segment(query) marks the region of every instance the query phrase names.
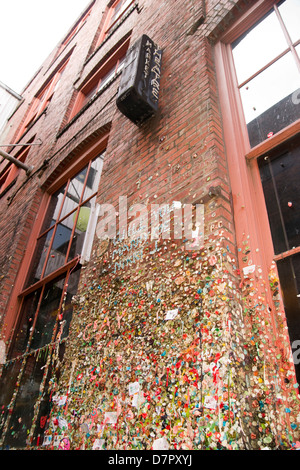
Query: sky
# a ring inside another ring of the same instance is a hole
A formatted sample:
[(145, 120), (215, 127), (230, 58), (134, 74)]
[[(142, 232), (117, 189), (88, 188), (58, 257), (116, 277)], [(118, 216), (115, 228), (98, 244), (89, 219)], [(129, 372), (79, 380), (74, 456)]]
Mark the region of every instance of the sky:
[(68, 31), (80, 15), (91, 2), (90, 0), (0, 0), (0, 81), (16, 92), (20, 94), (40, 66)]

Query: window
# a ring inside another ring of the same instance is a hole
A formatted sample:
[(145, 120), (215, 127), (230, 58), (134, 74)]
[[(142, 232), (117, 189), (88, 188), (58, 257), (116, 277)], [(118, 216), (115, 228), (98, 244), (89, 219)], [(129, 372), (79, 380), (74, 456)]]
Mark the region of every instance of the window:
[(122, 71), (126, 54), (130, 41), (130, 37), (128, 37), (117, 45), (99, 65), (92, 75), (80, 89), (70, 116), (70, 120), (88, 103), (99, 93), (105, 89)]
[[(300, 122), (300, 32), (298, 19), (300, 14), (300, 4), (298, 0), (273, 1), (269, 0), (259, 0), (226, 32), (215, 48), (216, 65), (230, 180), (234, 201), (235, 222), (238, 247), (244, 246), (246, 236), (249, 241), (251, 256), (251, 263), (260, 268), (266, 280), (270, 272), (270, 268), (275, 260), (288, 326), (288, 330), (292, 353), (300, 342), (300, 227), (298, 207), (300, 203), (299, 185), (300, 171), (299, 161), (300, 155), (300, 142), (299, 138)], [(295, 362), (295, 369), (298, 382), (300, 383), (300, 367)], [(269, 293), (268, 303), (272, 306), (272, 294)], [(240, 265), (245, 266), (242, 254), (240, 255)], [(272, 327), (276, 336), (275, 319)]]
[(129, 10), (132, 5), (133, 5), (135, 0), (118, 0), (113, 2), (111, 6), (108, 10), (105, 20), (104, 25), (100, 34), (98, 42), (96, 47), (112, 32), (114, 27), (122, 18)]
[[(0, 195), (13, 184), (17, 177), (20, 171), (20, 167), (19, 169), (14, 163), (8, 162), (6, 166), (4, 168), (0, 173)], [(17, 153), (16, 157), (20, 162), (25, 163), (27, 156), (29, 152), (30, 148), (29, 146), (24, 147)]]
[(101, 156), (91, 162), (72, 178), (71, 178), (51, 196), (47, 212), (41, 232), (37, 238), (36, 256), (34, 262), (27, 284), (31, 285), (47, 277), (48, 275), (73, 261), (81, 254), (84, 244), (91, 212), (95, 209), (96, 194), (98, 189), (101, 172), (103, 156)]
[[(299, 136), (259, 158), (258, 164), (264, 193), (272, 236), (276, 263), (280, 280), (292, 348), (297, 349), (300, 342), (300, 213), (299, 209), (300, 195), (299, 179), (300, 175), (300, 140)], [(300, 379), (300, 363), (295, 363), (298, 380)]]
[(232, 50), (237, 80), (237, 84), (240, 94), (251, 147), (256, 145), (293, 122), (300, 118), (300, 108), (296, 106), (297, 92), (300, 88), (299, 72), (300, 68), (300, 29), (296, 21), (300, 16), (300, 3), (296, 0), (286, 0), (276, 5), (269, 11), (245, 33), (236, 39), (232, 44)]
[(77, 23), (70, 32), (65, 38), (62, 43), (61, 48), (65, 47), (72, 39), (83, 25), (91, 13), (93, 4), (92, 4), (87, 11)]
[[(96, 196), (99, 185), (104, 155), (103, 151), (94, 158), (81, 160), (84, 164), (80, 170), (76, 164), (50, 188), (41, 205), (42, 217), (36, 238), (34, 251), (23, 291), (19, 295), (19, 310), (10, 348), (1, 378), (0, 389), (0, 405), (4, 411), (1, 416), (0, 428), (5, 436), (5, 445), (20, 448), (25, 447), (29, 438), (32, 445), (36, 445), (42, 437), (45, 423), (49, 410), (48, 381), (51, 371), (51, 367), (57, 359), (62, 357), (72, 315), (72, 298), (77, 292), (83, 253), (87, 243), (91, 245), (89, 237), (94, 236), (90, 226), (95, 227)], [(13, 413), (8, 413), (9, 408)]]
[(67, 61), (61, 66), (59, 67), (52, 77), (35, 96), (31, 104), (27, 114), (24, 122), (18, 134), (17, 140), (20, 136), (26, 132), (31, 125), (43, 112), (49, 104), (53, 97), (54, 93), (57, 89), (63, 73), (67, 64)]
[(60, 45), (58, 49), (52, 62), (53, 64), (56, 59), (61, 53), (68, 45), (76, 35), (78, 32), (83, 26), (90, 15), (92, 10), (92, 8), (95, 2), (95, 0), (94, 0), (87, 10), (83, 15), (77, 22), (75, 25), (63, 40)]

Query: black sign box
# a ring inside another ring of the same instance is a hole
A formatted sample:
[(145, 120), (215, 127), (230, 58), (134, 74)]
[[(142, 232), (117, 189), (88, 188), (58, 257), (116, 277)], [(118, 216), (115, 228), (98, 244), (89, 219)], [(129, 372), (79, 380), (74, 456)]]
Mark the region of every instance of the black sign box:
[(143, 35), (127, 52), (124, 64), (116, 103), (119, 110), (137, 126), (158, 112), (158, 103), (160, 83), (161, 67), (162, 51), (158, 47), (147, 35)]

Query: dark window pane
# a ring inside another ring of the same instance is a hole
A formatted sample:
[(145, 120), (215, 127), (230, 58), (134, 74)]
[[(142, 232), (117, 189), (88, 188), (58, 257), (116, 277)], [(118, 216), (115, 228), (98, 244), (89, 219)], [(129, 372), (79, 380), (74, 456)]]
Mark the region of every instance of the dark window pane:
[[(57, 363), (57, 361), (51, 362), (49, 368), (47, 372), (47, 379), (45, 382), (43, 389), (43, 394), (40, 401), (39, 406), (39, 412), (36, 419), (34, 423), (35, 427), (33, 437), (31, 444), (34, 446), (42, 445), (44, 433), (47, 428), (49, 415), (51, 410), (51, 396), (49, 392), (49, 378), (54, 377), (54, 373), (58, 383), (60, 374), (59, 372), (60, 368)], [(59, 347), (58, 356), (58, 361), (62, 361), (65, 350), (65, 345), (64, 343)], [(52, 358), (53, 361), (53, 355)]]
[(53, 233), (53, 229), (49, 230), (45, 235), (38, 239), (36, 248), (31, 269), (26, 284), (27, 287), (33, 284), (38, 281), (41, 277), (50, 244)]
[(52, 282), (46, 285), (44, 291), (37, 318), (31, 343), (31, 350), (35, 350), (49, 344), (53, 339), (54, 327), (56, 323), (59, 308), (62, 298), (64, 283), (64, 276), (60, 279)]
[(277, 263), (278, 270), (283, 297), (284, 304), (287, 320), (288, 329), (292, 350), (298, 383), (300, 384), (300, 299), (298, 296), (300, 292), (300, 254), (282, 260)]
[(24, 299), (17, 328), (16, 329), (17, 333), (13, 341), (13, 348), (9, 355), (10, 358), (14, 358), (19, 356), (25, 352), (27, 347), (30, 336), (31, 331), (34, 321), (37, 310), (39, 299), (40, 299), (41, 289), (38, 290), (29, 295)]
[(290, 143), (286, 150), (281, 152), (273, 157), (262, 157), (259, 161), (259, 165), (261, 177), (266, 203), (274, 247), (275, 253), (278, 254), (298, 246), (300, 246), (300, 187), (299, 183), (300, 177), (300, 151), (299, 142), (295, 141), (294, 143)]
[(63, 311), (62, 310), (63, 316), (61, 324), (60, 322), (61, 332), (61, 339), (67, 338), (72, 317), (73, 309), (72, 299), (75, 294), (76, 296), (80, 275), (80, 265), (78, 265), (78, 268), (71, 273), (68, 279), (66, 293)]
[(34, 414), (34, 407), (39, 396), (40, 392), (40, 386), (44, 373), (43, 367), (46, 362), (46, 358), (44, 354), (38, 358), (33, 355), (27, 358), (27, 362), (21, 381), (19, 389), (14, 406), (13, 413), (9, 425), (8, 433), (6, 433), (5, 444), (11, 447), (24, 448), (26, 445), (26, 440), (28, 436), (28, 433), (31, 428)]
[(266, 139), (270, 133), (276, 133), (296, 120), (300, 117), (300, 104), (295, 104), (294, 95), (295, 91), (300, 87), (300, 75), (291, 53), (288, 53), (250, 81), (240, 89), (241, 96), (249, 137), (251, 148)]
[(63, 187), (59, 189), (56, 193), (53, 194), (50, 200), (46, 215), (45, 216), (43, 227), (40, 233), (42, 233), (52, 226), (57, 220), (60, 213), (64, 196), (65, 191), (66, 189), (66, 185), (63, 186)]
[(9, 406), (15, 390), (16, 388), (16, 383), (21, 369), (22, 361), (16, 360), (9, 364), (4, 366), (1, 376), (0, 381), (0, 408), (1, 412), (0, 417), (0, 436), (2, 437), (4, 430), (6, 420), (9, 416)]
[[(82, 195), (84, 183), (85, 181), (88, 167), (86, 166), (83, 170), (78, 173), (75, 177), (70, 180), (70, 183), (68, 189), (67, 195), (67, 199), (69, 199), (76, 203), (77, 206), (79, 202)], [(69, 210), (64, 210), (65, 214), (71, 211)], [(66, 200), (65, 205), (67, 205), (70, 203)]]
[(65, 264), (65, 260), (72, 234), (74, 219), (76, 212), (65, 219), (64, 221), (57, 225), (55, 234), (49, 256), (45, 272), (44, 277), (59, 268)]
[(90, 197), (93, 194), (97, 193), (99, 186), (100, 180), (103, 164), (103, 156), (104, 155), (100, 156), (92, 162), (87, 180), (86, 186), (84, 194), (83, 201)]

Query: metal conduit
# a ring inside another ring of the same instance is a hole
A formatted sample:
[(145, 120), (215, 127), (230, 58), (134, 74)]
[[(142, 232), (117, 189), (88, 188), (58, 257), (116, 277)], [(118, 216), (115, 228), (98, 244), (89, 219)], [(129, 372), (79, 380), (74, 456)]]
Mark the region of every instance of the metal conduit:
[(6, 152), (0, 149), (0, 155), (14, 164), (18, 167), (26, 171), (27, 176), (28, 175), (32, 172), (33, 168), (33, 167), (27, 165), (17, 159)]

